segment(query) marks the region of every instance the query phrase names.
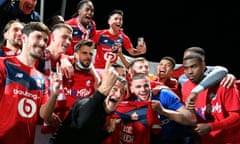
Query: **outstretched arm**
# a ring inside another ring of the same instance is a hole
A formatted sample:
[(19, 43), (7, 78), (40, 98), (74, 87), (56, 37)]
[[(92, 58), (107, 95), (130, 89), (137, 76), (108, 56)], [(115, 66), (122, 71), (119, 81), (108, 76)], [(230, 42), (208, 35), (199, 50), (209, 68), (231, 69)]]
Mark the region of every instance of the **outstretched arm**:
[(133, 56), (137, 56), (143, 54), (145, 54), (147, 50), (146, 44), (144, 40), (140, 41), (142, 42), (138, 42), (138, 43), (136, 47), (136, 48), (127, 49), (128, 53)]
[(210, 131), (214, 131), (224, 129), (228, 129), (236, 126), (239, 122), (240, 116), (238, 112), (230, 112), (228, 117), (220, 121), (209, 123), (199, 123), (197, 124), (195, 129), (194, 130), (201, 135), (209, 133)]
[(118, 50), (118, 55), (124, 66), (128, 69), (129, 67), (130, 62), (129, 64), (129, 62), (124, 55), (123, 56), (122, 50), (120, 47)]
[(183, 106), (181, 107), (176, 111), (165, 108), (161, 105), (160, 101), (156, 100), (152, 100), (152, 106), (153, 110), (158, 112), (161, 115), (163, 115), (169, 118), (170, 119), (175, 121), (184, 125), (190, 125), (194, 126), (195, 125), (197, 120), (196, 119), (195, 111), (193, 110), (189, 110), (185, 109), (185, 107)]

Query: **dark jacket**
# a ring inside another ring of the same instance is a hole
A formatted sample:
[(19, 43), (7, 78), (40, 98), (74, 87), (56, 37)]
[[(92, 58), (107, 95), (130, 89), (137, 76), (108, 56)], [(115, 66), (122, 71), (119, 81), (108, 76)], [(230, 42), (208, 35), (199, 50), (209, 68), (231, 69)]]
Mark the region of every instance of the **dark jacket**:
[[(15, 20), (17, 19), (22, 22), (27, 23), (33, 21), (41, 22), (41, 18), (38, 12), (34, 10), (28, 15), (25, 14), (20, 10), (19, 5), (19, 1), (3, 0), (4, 1), (0, 3), (0, 34), (1, 32), (2, 33), (5, 26), (10, 20)], [(1, 34), (0, 36), (0, 40), (4, 39), (3, 38), (3, 35)]]
[(107, 114), (105, 111), (104, 106), (103, 104), (106, 96), (102, 95), (101, 93), (97, 91), (94, 95), (94, 97), (81, 99), (77, 101), (73, 104), (72, 108), (67, 117), (63, 122), (59, 129), (58, 130), (50, 139), (49, 144), (63, 144), (72, 143), (70, 144), (78, 143), (85, 144), (83, 143), (90, 144), (99, 144), (103, 137), (103, 127), (106, 121), (106, 118)]

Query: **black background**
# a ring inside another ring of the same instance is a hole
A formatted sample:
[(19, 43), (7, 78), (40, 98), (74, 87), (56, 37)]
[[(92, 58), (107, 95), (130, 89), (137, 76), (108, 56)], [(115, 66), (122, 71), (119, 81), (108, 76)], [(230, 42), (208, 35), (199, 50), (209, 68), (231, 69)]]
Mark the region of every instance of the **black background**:
[[(123, 27), (124, 31), (131, 39), (134, 45), (136, 45), (137, 37), (142, 36), (144, 37), (148, 48), (147, 52), (144, 56), (149, 60), (158, 62), (163, 56), (172, 56), (178, 63), (182, 63), (182, 57), (184, 49), (193, 46), (198, 46), (204, 48), (206, 52), (206, 60), (208, 65), (220, 65), (224, 66), (239, 79), (240, 78), (239, 69), (240, 57), (239, 59), (238, 51), (240, 38), (238, 28), (240, 25), (236, 23), (238, 22), (240, 17), (240, 13), (238, 9), (237, 4), (231, 1), (213, 1), (215, 0), (207, 1), (202, 0), (200, 1), (190, 0), (186, 1), (176, 0), (175, 1), (167, 0), (160, 1), (156, 0), (147, 0), (143, 1), (129, 0), (93, 0), (93, 2), (95, 9), (94, 19), (97, 25), (97, 29), (103, 29), (108, 28), (107, 19), (108, 13), (114, 9), (122, 9), (124, 12)], [(51, 0), (45, 1), (44, 10), (44, 18), (45, 20), (56, 14), (60, 14), (61, 8), (61, 0)], [(64, 19), (69, 19), (76, 10), (76, 6), (79, 0), (67, 0), (67, 2)], [(40, 0), (38, 0), (37, 10), (39, 10), (40, 4)]]

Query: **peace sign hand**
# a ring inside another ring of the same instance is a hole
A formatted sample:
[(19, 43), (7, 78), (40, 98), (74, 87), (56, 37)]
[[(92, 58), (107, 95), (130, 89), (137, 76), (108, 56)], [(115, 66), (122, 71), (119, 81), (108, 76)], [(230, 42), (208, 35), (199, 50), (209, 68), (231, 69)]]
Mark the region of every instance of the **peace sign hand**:
[(56, 72), (54, 72), (51, 74), (52, 82), (52, 91), (54, 95), (58, 95), (59, 93), (60, 87), (62, 83), (63, 75), (61, 70), (60, 65), (58, 62), (56, 65)]

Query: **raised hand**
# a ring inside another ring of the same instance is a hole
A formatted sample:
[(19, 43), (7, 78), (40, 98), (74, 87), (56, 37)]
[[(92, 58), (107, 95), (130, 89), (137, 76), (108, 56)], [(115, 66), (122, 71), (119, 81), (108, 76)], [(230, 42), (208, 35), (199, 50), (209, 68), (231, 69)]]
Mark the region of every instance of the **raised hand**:
[(59, 93), (60, 87), (62, 83), (63, 76), (59, 63), (57, 63), (56, 66), (56, 72), (53, 72), (51, 75), (51, 77), (52, 91), (54, 95), (58, 95)]
[(141, 38), (140, 42), (139, 39), (136, 47), (137, 51), (138, 51), (142, 54), (145, 54), (147, 50), (146, 45), (146, 44), (143, 38)]
[(114, 68), (110, 66), (111, 57), (108, 57), (108, 58), (105, 65), (105, 70), (102, 76), (102, 80), (101, 84), (98, 89), (98, 90), (106, 96), (107, 96), (112, 87), (116, 82), (117, 78), (118, 80), (119, 75), (114, 69)]

